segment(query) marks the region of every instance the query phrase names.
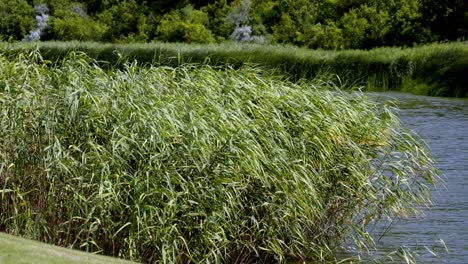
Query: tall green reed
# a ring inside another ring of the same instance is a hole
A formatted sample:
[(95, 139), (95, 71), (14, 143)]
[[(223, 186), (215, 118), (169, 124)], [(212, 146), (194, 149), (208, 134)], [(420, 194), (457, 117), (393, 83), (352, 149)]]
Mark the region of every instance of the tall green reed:
[(71, 53), (57, 65), (44, 61), (36, 51), (28, 55), (21, 54), (14, 58), (0, 57), (0, 230), (56, 244), (144, 262), (233, 262), (237, 263), (283, 261), (294, 259), (331, 260), (347, 240), (362, 248), (373, 247), (370, 226), (382, 220), (412, 215), (430, 203), (430, 186), (437, 178), (437, 173), (423, 143), (415, 136), (402, 129), (390, 106), (381, 107), (367, 100), (362, 93), (341, 93), (332, 83), (317, 81), (290, 83), (251, 66), (238, 69), (190, 65), (175, 67), (141, 67), (136, 63), (126, 63), (115, 69), (103, 69), (93, 60), (81, 53)]
[[(109, 62), (113, 65), (121, 65), (128, 61), (136, 60), (140, 63), (149, 63), (176, 67), (188, 63), (199, 63), (215, 66), (228, 66), (236, 68), (253, 63), (282, 72), (290, 80), (325, 78), (334, 79), (337, 74), (343, 82), (352, 84), (371, 90), (383, 91), (388, 90), (398, 90), (426, 95), (434, 95), (460, 97), (468, 97), (468, 84), (464, 75), (468, 70), (468, 46), (461, 42), (433, 44), (409, 48), (378, 48), (371, 50), (351, 50), (335, 51), (313, 50), (288, 46), (269, 46), (249, 44), (244, 45), (231, 43), (216, 45), (203, 45), (168, 43), (134, 44), (126, 44), (122, 45), (112, 44), (73, 42), (46, 42), (37, 44), (44, 58), (54, 62), (62, 60), (71, 51), (80, 51), (99, 61)], [(24, 43), (0, 43), (0, 49), (3, 54), (15, 57), (19, 52), (35, 50), (35, 45)], [(100, 66), (110, 66), (106, 62)]]

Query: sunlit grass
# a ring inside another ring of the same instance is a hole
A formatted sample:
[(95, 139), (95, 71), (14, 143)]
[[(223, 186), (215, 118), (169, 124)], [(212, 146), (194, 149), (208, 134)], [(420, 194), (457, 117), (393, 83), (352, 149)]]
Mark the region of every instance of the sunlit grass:
[(176, 67), (189, 63), (199, 63), (214, 66), (228, 66), (236, 68), (246, 64), (256, 64), (279, 71), (290, 80), (322, 78), (344, 83), (349, 87), (360, 86), (368, 90), (384, 91), (389, 90), (400, 90), (417, 94), (462, 97), (468, 97), (468, 79), (465, 75), (468, 70), (468, 44), (461, 42), (433, 44), (409, 48), (378, 48), (371, 50), (347, 50), (337, 51), (313, 50), (289, 46), (266, 46), (262, 45), (229, 43), (216, 45), (203, 45), (172, 43), (129, 44), (109, 44), (78, 42), (41, 42), (36, 44), (26, 43), (0, 43), (0, 51), (8, 56), (16, 57), (18, 53), (34, 51), (38, 45), (44, 59), (55, 61), (64, 59), (70, 51), (80, 51), (97, 60), (109, 62), (113, 65), (121, 65), (128, 61), (137, 60), (140, 64), (147, 63)]
[(430, 202), (429, 191), (438, 175), (421, 141), (402, 129), (390, 106), (377, 105), (367, 100), (362, 93), (341, 93), (333, 83), (318, 81), (291, 83), (252, 67), (236, 69), (205, 66), (156, 67), (125, 63), (119, 68), (103, 69), (88, 57), (78, 53), (71, 53), (57, 65), (44, 61), (38, 52), (12, 58), (0, 57), (0, 231), (60, 245), (143, 262), (209, 262), (232, 263), (265, 262), (305, 259), (320, 261), (335, 259), (335, 253), (346, 241), (363, 250), (374, 246), (368, 228), (382, 220), (413, 215)]
[(75, 250), (67, 249), (60, 247), (53, 246), (17, 237), (0, 233), (0, 263), (11, 263), (30, 264), (34, 263), (49, 264), (110, 264), (108, 263), (117, 264), (136, 264), (135, 262), (131, 262), (118, 259), (91, 254), (86, 253)]

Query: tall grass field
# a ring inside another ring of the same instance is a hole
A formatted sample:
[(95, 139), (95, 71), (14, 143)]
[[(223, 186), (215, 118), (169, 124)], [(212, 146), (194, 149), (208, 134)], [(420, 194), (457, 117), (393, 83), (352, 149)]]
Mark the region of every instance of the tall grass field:
[(424, 143), (417, 137), (402, 129), (391, 105), (378, 105), (368, 100), (361, 92), (342, 92), (337, 84), (316, 80), (292, 82), (256, 67), (219, 67), (204, 65), (185, 64), (175, 67), (123, 62), (118, 67), (106, 66), (82, 53), (68, 53), (59, 61), (47, 61), (42, 57), (44, 51), (0, 56), (0, 231), (61, 246), (147, 263), (195, 263), (208, 262), (225, 263), (282, 262), (294, 260), (328, 261), (339, 260), (336, 253), (349, 245), (364, 251), (373, 247), (373, 229), (378, 223), (411, 216), (430, 204), (430, 190), (439, 177)]
[(379, 91), (394, 90), (434, 96), (468, 97), (468, 44), (464, 42), (458, 42), (426, 45), (409, 48), (378, 48), (370, 50), (349, 50), (335, 51), (313, 50), (288, 46), (274, 46), (230, 43), (215, 45), (178, 44), (174, 43), (128, 44), (108, 44), (77, 42), (39, 42), (38, 44), (24, 43), (0, 43), (0, 53), (10, 57), (15, 57), (20, 53), (27, 53), (39, 49), (44, 59), (56, 62), (65, 58), (70, 51), (80, 51), (85, 53), (96, 60), (109, 63), (113, 66), (120, 65), (128, 61), (137, 61), (141, 64), (149, 63), (174, 67), (188, 63), (198, 63), (214, 66), (228, 66), (236, 68), (246, 64), (254, 64), (279, 71), (291, 81), (303, 79), (325, 78), (346, 84), (346, 87), (361, 87), (367, 90), (375, 90)]

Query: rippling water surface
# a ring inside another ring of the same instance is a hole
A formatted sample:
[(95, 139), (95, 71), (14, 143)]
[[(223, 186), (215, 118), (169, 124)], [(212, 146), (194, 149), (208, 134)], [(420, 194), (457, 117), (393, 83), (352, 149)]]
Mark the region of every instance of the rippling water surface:
[[(421, 257), (421, 263), (468, 263), (468, 100), (418, 96), (400, 93), (369, 93), (370, 97), (381, 101), (393, 98), (399, 101), (398, 105), (401, 110), (398, 114), (404, 126), (418, 133), (427, 142), (442, 173), (446, 188), (440, 187), (434, 194), (433, 200), (434, 204), (431, 209), (425, 211), (423, 216), (394, 224), (393, 228), (381, 239), (377, 245), (381, 253), (390, 252), (402, 246), (415, 250)], [(446, 244), (448, 252), (444, 249)]]

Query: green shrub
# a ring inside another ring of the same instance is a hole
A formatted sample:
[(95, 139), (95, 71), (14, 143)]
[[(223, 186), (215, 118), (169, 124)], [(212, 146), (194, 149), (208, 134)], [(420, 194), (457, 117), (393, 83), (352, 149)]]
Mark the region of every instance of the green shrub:
[(67, 41), (71, 40), (88, 41), (100, 41), (107, 30), (105, 25), (88, 17), (82, 17), (78, 15), (72, 15), (62, 18), (53, 18), (51, 23), (52, 29), (52, 33), (55, 37), (55, 39), (60, 40)]
[(205, 13), (199, 10), (195, 10), (190, 5), (178, 11), (174, 11), (166, 15), (164, 15), (157, 29), (158, 36), (158, 40), (169, 42), (179, 42), (181, 41), (189, 43), (211, 43), (216, 41), (210, 30), (205, 27), (208, 23), (208, 18)]
[(107, 30), (103, 36), (103, 40), (113, 42), (123, 43), (127, 42), (145, 42), (149, 40), (149, 36), (153, 28), (148, 22), (146, 16), (140, 12), (144, 7), (139, 5), (136, 0), (124, 0), (126, 1), (121, 1), (117, 4), (110, 7), (98, 15), (98, 21), (106, 26)]
[(34, 21), (35, 13), (33, 7), (29, 5), (26, 0), (0, 0), (0, 34), (4, 35), (7, 39), (11, 38), (14, 40), (20, 40), (24, 38), (35, 25), (35, 19)]
[(302, 40), (307, 43), (307, 47), (315, 49), (321, 47), (327, 49), (341, 49), (343, 46), (343, 37), (342, 30), (336, 26), (335, 22), (329, 22), (324, 25), (320, 24), (320, 23), (306, 29), (304, 34), (300, 35)]

